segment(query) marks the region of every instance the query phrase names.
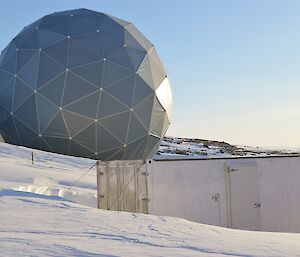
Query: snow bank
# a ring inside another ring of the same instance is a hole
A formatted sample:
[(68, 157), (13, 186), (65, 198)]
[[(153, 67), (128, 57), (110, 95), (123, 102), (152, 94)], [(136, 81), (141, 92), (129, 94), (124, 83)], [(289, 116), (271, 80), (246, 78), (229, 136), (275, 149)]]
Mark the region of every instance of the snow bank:
[(97, 206), (97, 193), (93, 193), (79, 192), (83, 189), (72, 189), (60, 186), (55, 180), (46, 178), (34, 178), (33, 185), (27, 185), (23, 186), (13, 187), (14, 190), (24, 192), (28, 192), (42, 195), (51, 196), (57, 196), (63, 198), (72, 202), (96, 208)]

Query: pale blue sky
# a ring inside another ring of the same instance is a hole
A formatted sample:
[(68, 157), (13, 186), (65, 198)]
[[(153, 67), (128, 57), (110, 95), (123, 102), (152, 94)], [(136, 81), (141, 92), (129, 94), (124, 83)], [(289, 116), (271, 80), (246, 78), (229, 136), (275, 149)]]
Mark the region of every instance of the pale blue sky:
[(192, 0), (179, 1), (171, 0), (154, 0), (150, 1), (136, 0), (53, 0), (49, 1), (31, 0), (22, 1), (12, 0), (2, 0), (1, 4), (0, 29), (0, 48), (3, 49), (6, 45), (24, 26), (45, 15), (56, 11), (83, 7), (107, 13), (132, 22), (154, 43), (171, 78), (174, 96), (174, 112), (172, 124), (167, 134), (175, 136), (185, 136), (219, 140), (237, 144), (300, 147), (300, 5), (300, 1), (251, 0), (245, 1), (231, 0), (208, 1)]

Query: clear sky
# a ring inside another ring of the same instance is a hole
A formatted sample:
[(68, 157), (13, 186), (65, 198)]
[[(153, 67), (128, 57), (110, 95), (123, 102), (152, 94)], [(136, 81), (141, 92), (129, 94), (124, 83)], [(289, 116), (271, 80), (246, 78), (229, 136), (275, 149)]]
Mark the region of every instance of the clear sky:
[(167, 135), (193, 137), (219, 140), (241, 145), (278, 146), (300, 147), (300, 1), (286, 0), (256, 0), (241, 1), (223, 0), (215, 1), (187, 0), (183, 1), (169, 0), (53, 0), (49, 1), (33, 0), (2, 0), (0, 22), (0, 48), (3, 49), (9, 42), (24, 26), (45, 15), (56, 11), (83, 7), (111, 14), (134, 23), (141, 31), (156, 47), (171, 79), (174, 97), (174, 107), (172, 124)]

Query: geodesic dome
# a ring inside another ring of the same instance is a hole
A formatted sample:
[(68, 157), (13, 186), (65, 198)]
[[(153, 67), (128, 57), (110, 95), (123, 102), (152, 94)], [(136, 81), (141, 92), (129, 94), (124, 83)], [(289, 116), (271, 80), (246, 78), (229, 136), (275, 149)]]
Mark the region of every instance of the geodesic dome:
[(149, 159), (157, 150), (160, 141), (169, 126), (172, 104), (172, 95), (167, 75), (152, 44), (130, 23), (108, 15), (84, 9), (78, 9), (69, 11), (57, 12), (44, 17), (24, 28), (8, 45), (3, 51), (0, 58), (0, 132), (5, 141), (10, 143), (53, 152), (102, 160), (125, 159)]

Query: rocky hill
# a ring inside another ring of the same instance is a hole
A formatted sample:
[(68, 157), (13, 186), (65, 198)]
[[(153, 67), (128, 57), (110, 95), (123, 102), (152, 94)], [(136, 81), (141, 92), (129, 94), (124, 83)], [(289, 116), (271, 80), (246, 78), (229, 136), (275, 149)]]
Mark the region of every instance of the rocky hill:
[(214, 158), (248, 156), (268, 156), (291, 155), (299, 155), (300, 149), (286, 149), (268, 148), (258, 147), (242, 146), (232, 145), (223, 141), (223, 142), (213, 140), (209, 140), (192, 138), (165, 137), (160, 146), (156, 158), (160, 159), (163, 158)]

